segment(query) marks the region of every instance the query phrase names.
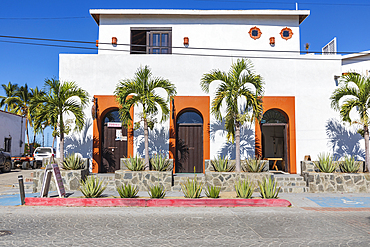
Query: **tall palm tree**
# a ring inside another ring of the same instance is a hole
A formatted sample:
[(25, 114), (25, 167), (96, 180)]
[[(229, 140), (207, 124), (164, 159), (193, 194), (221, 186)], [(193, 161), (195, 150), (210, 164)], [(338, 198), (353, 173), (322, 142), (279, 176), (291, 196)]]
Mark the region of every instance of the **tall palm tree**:
[(61, 162), (64, 162), (64, 135), (68, 133), (69, 129), (66, 126), (64, 118), (66, 114), (72, 114), (74, 117), (75, 130), (82, 131), (85, 121), (85, 116), (83, 110), (88, 105), (88, 93), (82, 89), (74, 82), (61, 82), (56, 79), (45, 79), (45, 90), (46, 94), (35, 99), (35, 105), (42, 103), (39, 114), (45, 116), (45, 120), (47, 119), (52, 127), (53, 127), (55, 132), (57, 124), (59, 126), (60, 148), (60, 154)]
[[(128, 126), (129, 126), (132, 119), (130, 112), (131, 107), (138, 105), (142, 106), (142, 120), (144, 124), (145, 159), (146, 169), (149, 169), (149, 155), (148, 132), (148, 125), (154, 124), (151, 120), (159, 111), (158, 106), (160, 107), (162, 114), (161, 122), (165, 121), (169, 115), (169, 109), (168, 105), (170, 98), (176, 94), (176, 87), (168, 79), (164, 79), (160, 77), (152, 77), (152, 73), (149, 67), (145, 66), (146, 67), (140, 67), (136, 72), (133, 79), (125, 79), (120, 81), (114, 92), (121, 107), (120, 112), (122, 122)], [(164, 89), (167, 94), (167, 99), (162, 98), (156, 91), (156, 89)]]
[[(370, 99), (370, 77), (366, 77), (356, 73), (349, 73), (342, 76), (340, 86), (335, 90), (330, 98), (331, 100), (331, 107), (336, 110), (340, 112), (341, 120), (352, 124), (354, 123), (362, 125), (363, 127), (365, 143), (365, 164), (370, 172), (369, 142), (369, 121)], [(354, 120), (350, 119), (350, 112), (353, 110), (357, 110), (360, 119)]]
[(0, 108), (2, 108), (3, 106), (4, 111), (8, 111), (11, 112), (13, 108), (13, 105), (8, 105), (6, 102), (7, 98), (14, 97), (16, 92), (19, 90), (18, 84), (13, 84), (10, 82), (7, 83), (9, 84), (3, 84), (1, 85), (4, 91), (6, 96), (0, 96)]
[[(228, 73), (218, 70), (213, 70), (209, 73), (205, 73), (201, 79), (201, 88), (207, 93), (209, 93), (209, 87), (212, 82), (219, 81), (220, 83), (217, 88), (215, 93), (215, 97), (212, 102), (211, 109), (212, 113), (218, 121), (225, 120), (225, 128), (227, 132), (227, 140), (234, 142), (235, 140), (236, 160), (236, 171), (241, 172), (240, 159), (240, 130), (243, 124), (248, 120), (260, 119), (262, 111), (263, 81), (261, 76), (256, 74), (252, 71), (253, 65), (248, 59), (238, 59), (236, 63), (233, 63)], [(223, 118), (221, 108), (224, 102), (226, 105), (226, 114)], [(245, 100), (245, 109), (239, 109), (240, 103), (240, 99)], [(247, 113), (251, 108), (251, 115)]]

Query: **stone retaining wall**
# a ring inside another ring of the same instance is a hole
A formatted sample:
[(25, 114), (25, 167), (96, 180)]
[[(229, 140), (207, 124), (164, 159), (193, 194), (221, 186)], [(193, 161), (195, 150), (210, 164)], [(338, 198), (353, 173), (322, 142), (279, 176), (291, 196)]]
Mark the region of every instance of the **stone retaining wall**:
[[(121, 158), (120, 161), (120, 170), (128, 170), (125, 164), (125, 162), (129, 161), (131, 159), (127, 158)], [(171, 164), (168, 168), (167, 171), (173, 171), (173, 167), (174, 167), (173, 163), (174, 163), (173, 159), (166, 159), (169, 160)], [(141, 159), (144, 161), (144, 158)], [(151, 170), (152, 170), (151, 166), (150, 169)]]
[[(310, 192), (316, 193), (319, 192), (340, 192), (357, 193), (370, 192), (370, 174), (361, 172), (357, 173), (341, 173), (339, 168), (333, 173), (323, 173), (318, 170), (315, 165), (313, 161), (301, 161), (301, 173), (304, 178), (306, 182), (307, 187), (309, 187)], [(364, 166), (360, 164), (360, 171), (363, 171)], [(364, 163), (360, 161), (358, 162)]]
[[(205, 173), (209, 172), (213, 172), (215, 171), (213, 165), (211, 164), (211, 160), (205, 160)], [(262, 171), (264, 172), (268, 172), (269, 168), (269, 161), (267, 160), (262, 160), (264, 163), (264, 167)], [(246, 165), (245, 160), (241, 160), (241, 165), (242, 171), (245, 171), (246, 169)], [(229, 160), (229, 164), (231, 165), (235, 165), (236, 160)]]
[(240, 180), (244, 180), (248, 179), (249, 181), (253, 183), (256, 188), (255, 191), (257, 192), (259, 191), (258, 186), (258, 181), (262, 182), (264, 178), (267, 179), (271, 176), (273, 179), (273, 174), (268, 172), (254, 173), (242, 172), (238, 173), (234, 172), (207, 172), (205, 175), (205, 188), (208, 186), (217, 186), (221, 187), (221, 191), (229, 192), (230, 191), (235, 191), (235, 182)]
[(115, 173), (115, 178), (116, 186), (122, 186), (123, 184), (127, 184), (136, 185), (140, 191), (148, 191), (149, 187), (156, 185), (160, 185), (168, 191), (170, 191), (172, 186), (172, 171), (158, 172), (160, 171), (138, 171), (120, 170), (116, 170)]
[[(61, 169), (60, 171), (62, 178), (65, 190), (68, 191), (74, 190), (78, 190), (80, 186), (80, 180), (83, 179), (84, 181), (89, 174), (89, 173), (88, 169), (78, 170), (63, 170)], [(33, 172), (33, 193), (41, 192), (42, 188), (42, 186), (45, 170), (43, 169), (38, 169)], [(55, 191), (56, 189), (55, 182), (53, 177), (52, 175), (49, 191)]]

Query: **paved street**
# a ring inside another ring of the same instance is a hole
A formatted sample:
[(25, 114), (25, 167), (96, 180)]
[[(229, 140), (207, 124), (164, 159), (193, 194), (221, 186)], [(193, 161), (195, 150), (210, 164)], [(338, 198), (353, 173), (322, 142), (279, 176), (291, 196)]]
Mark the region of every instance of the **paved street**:
[(0, 207), (0, 230), (12, 231), (11, 235), (0, 235), (0, 246), (165, 246), (306, 246), (370, 246), (370, 212), (320, 212), (296, 208), (131, 208), (96, 208), (34, 207), (18, 206), (16, 207)]

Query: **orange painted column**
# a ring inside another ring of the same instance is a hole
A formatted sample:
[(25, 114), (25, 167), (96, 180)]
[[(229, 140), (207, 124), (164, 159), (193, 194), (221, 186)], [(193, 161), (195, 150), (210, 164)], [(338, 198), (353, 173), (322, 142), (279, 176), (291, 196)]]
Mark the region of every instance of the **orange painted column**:
[[(171, 110), (170, 114), (169, 145), (169, 158), (175, 160), (176, 144), (176, 121), (178, 115), (187, 110), (193, 110), (197, 112), (202, 116), (203, 120), (203, 174), (205, 171), (205, 160), (210, 159), (210, 96), (175, 96), (171, 102), (170, 105)], [(173, 170), (175, 174), (175, 166)]]
[[(285, 97), (283, 96), (263, 96), (263, 113), (271, 109), (274, 109), (282, 111), (288, 116), (288, 142), (289, 164), (289, 173), (294, 174), (296, 173), (296, 148), (295, 113), (295, 96), (289, 96)], [(255, 124), (255, 154), (261, 156), (262, 154), (262, 138), (261, 127), (260, 123), (256, 121)]]
[[(101, 171), (101, 146), (102, 126), (102, 122), (104, 117), (106, 113), (110, 111), (119, 109), (119, 105), (114, 95), (96, 95), (93, 97), (97, 99), (97, 116), (93, 123), (93, 149), (92, 172), (97, 173)], [(127, 147), (128, 148), (127, 153), (128, 156), (133, 156), (133, 121), (130, 128), (127, 131), (128, 144)], [(133, 107), (130, 112), (133, 119), (134, 113)]]

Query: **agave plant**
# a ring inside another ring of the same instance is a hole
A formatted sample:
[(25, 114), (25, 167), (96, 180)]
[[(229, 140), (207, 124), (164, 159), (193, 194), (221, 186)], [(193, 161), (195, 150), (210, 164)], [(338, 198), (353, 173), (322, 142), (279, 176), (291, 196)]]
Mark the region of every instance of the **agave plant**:
[(354, 156), (346, 156), (348, 155), (344, 156), (344, 162), (343, 160), (340, 164), (340, 168), (342, 172), (349, 173), (356, 173), (358, 172), (360, 167), (360, 163), (356, 163), (356, 160)]
[(171, 162), (171, 161), (167, 159), (164, 155), (160, 154), (156, 154), (151, 158), (150, 162), (152, 166), (153, 170), (160, 171), (166, 171), (170, 168)]
[(268, 180), (268, 182), (266, 178), (264, 178), (262, 184), (260, 181), (259, 183), (260, 193), (262, 198), (266, 199), (270, 199), (277, 198), (279, 193), (281, 189), (281, 187), (277, 188), (277, 184), (274, 179), (274, 178), (269, 177)]
[(135, 186), (131, 186), (131, 184), (127, 184), (126, 186), (125, 184), (118, 187), (117, 186), (117, 191), (119, 194), (121, 198), (134, 198), (136, 197), (138, 192), (138, 188)]
[(257, 172), (261, 172), (264, 170), (265, 164), (262, 158), (252, 158), (250, 157), (245, 160), (245, 166), (242, 166), (243, 170), (243, 171), (257, 173)]
[(328, 154), (324, 153), (320, 153), (318, 156), (318, 162), (315, 162), (316, 167), (321, 171), (319, 172), (330, 173), (334, 172), (337, 168), (338, 165), (333, 162), (333, 157), (329, 152)]
[(218, 198), (221, 190), (221, 188), (216, 186), (210, 186), (208, 185), (206, 190), (205, 191), (206, 196), (209, 198)]
[(160, 185), (157, 185), (150, 187), (148, 191), (148, 193), (151, 198), (155, 198), (160, 199), (164, 198), (166, 194), (166, 190), (161, 186)]
[(136, 154), (135, 157), (129, 157), (129, 160), (125, 160), (124, 163), (127, 168), (128, 169), (132, 171), (143, 171), (145, 167), (144, 161)]
[(75, 170), (82, 169), (84, 161), (80, 159), (80, 158), (75, 155), (75, 153), (72, 153), (65, 158), (63, 162), (63, 169), (68, 170)]
[(196, 174), (193, 180), (188, 178), (186, 182), (181, 184), (182, 190), (182, 191), (184, 194), (185, 198), (199, 198), (203, 188), (203, 184), (198, 182), (197, 179)]
[(218, 157), (211, 161), (211, 163), (215, 171), (220, 172), (229, 172), (234, 170), (235, 169), (235, 165), (230, 165), (229, 163), (229, 159), (227, 157), (223, 156), (224, 157), (219, 156)]
[(103, 193), (106, 188), (106, 186), (102, 186), (103, 182), (104, 181), (100, 181), (98, 177), (90, 176), (88, 176), (86, 180), (86, 181), (81, 180), (80, 184), (80, 191), (83, 193), (86, 198), (94, 198), (98, 197)]
[(237, 195), (237, 197), (242, 198), (248, 199), (252, 197), (253, 192), (255, 188), (253, 184), (247, 179), (242, 181), (240, 180), (235, 182), (235, 188)]

